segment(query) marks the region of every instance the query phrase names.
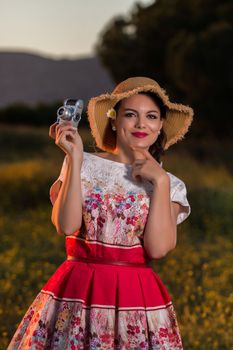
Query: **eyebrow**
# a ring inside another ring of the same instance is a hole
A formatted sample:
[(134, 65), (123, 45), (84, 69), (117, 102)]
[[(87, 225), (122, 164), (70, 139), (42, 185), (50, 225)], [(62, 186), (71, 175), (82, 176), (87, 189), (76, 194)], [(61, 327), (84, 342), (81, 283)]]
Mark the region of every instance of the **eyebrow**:
[[(133, 111), (137, 113), (137, 110), (136, 110), (132, 108), (125, 108), (124, 111), (131, 110), (129, 111)], [(149, 110), (151, 111), (147, 111), (147, 113), (152, 113), (153, 112), (158, 113), (161, 111), (157, 110)]]

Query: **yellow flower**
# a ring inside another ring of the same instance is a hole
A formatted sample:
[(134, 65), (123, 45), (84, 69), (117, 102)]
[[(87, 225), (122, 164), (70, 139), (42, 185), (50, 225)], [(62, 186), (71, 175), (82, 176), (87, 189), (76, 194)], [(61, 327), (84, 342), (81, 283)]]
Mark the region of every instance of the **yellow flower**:
[(108, 110), (107, 113), (107, 117), (115, 120), (116, 118), (116, 112), (114, 108), (112, 108)]

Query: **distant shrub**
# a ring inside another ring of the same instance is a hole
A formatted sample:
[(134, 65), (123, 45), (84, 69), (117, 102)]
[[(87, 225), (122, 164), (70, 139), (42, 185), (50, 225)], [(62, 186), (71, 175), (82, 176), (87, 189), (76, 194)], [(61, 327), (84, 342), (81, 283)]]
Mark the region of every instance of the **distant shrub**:
[[(19, 125), (19, 124), (35, 126), (46, 126), (50, 125), (55, 122), (57, 117), (56, 113), (58, 108), (63, 105), (63, 101), (59, 101), (51, 104), (40, 104), (33, 106), (22, 104), (14, 104), (4, 108), (0, 109), (0, 123), (4, 123), (12, 125)], [(80, 123), (83, 127), (88, 125), (86, 114), (85, 110)]]
[(208, 240), (213, 237), (221, 235), (230, 237), (232, 235), (233, 221), (233, 191), (226, 191), (223, 189), (211, 189), (203, 188), (199, 190), (189, 190), (189, 199), (191, 204), (193, 208), (192, 215), (190, 216), (189, 223), (190, 228), (198, 241), (202, 242)]

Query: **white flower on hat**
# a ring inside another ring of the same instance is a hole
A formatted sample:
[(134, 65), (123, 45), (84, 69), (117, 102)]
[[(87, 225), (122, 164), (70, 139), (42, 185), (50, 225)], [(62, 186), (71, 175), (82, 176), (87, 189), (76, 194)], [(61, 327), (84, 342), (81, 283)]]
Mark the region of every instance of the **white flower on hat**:
[(108, 110), (107, 113), (107, 117), (114, 120), (116, 119), (116, 112), (114, 108), (112, 108)]

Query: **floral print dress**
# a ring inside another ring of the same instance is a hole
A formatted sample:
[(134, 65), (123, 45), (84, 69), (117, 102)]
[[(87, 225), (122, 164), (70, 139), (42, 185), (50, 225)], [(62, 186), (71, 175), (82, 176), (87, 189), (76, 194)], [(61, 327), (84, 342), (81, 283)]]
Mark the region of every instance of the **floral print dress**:
[[(131, 174), (131, 165), (108, 160), (84, 151), (84, 158), (81, 171), (83, 221), (81, 229), (66, 238), (67, 259), (62, 263), (40, 291), (22, 319), (9, 345), (7, 350), (24, 349), (38, 350), (45, 349), (64, 350), (101, 349), (130, 350), (134, 349), (173, 350), (182, 350), (182, 342), (173, 305), (166, 289), (159, 277), (148, 264), (149, 259), (143, 246), (143, 234), (148, 215), (151, 196), (153, 192), (153, 184), (145, 179), (141, 182), (134, 180)], [(170, 179), (170, 189), (171, 201), (179, 202), (182, 206), (182, 211), (178, 214), (177, 225), (185, 220), (191, 211), (186, 195), (186, 188), (184, 182), (168, 172)], [(66, 173), (67, 165), (65, 156), (60, 176), (50, 188), (50, 197), (52, 205), (57, 198), (58, 180), (63, 181)]]

